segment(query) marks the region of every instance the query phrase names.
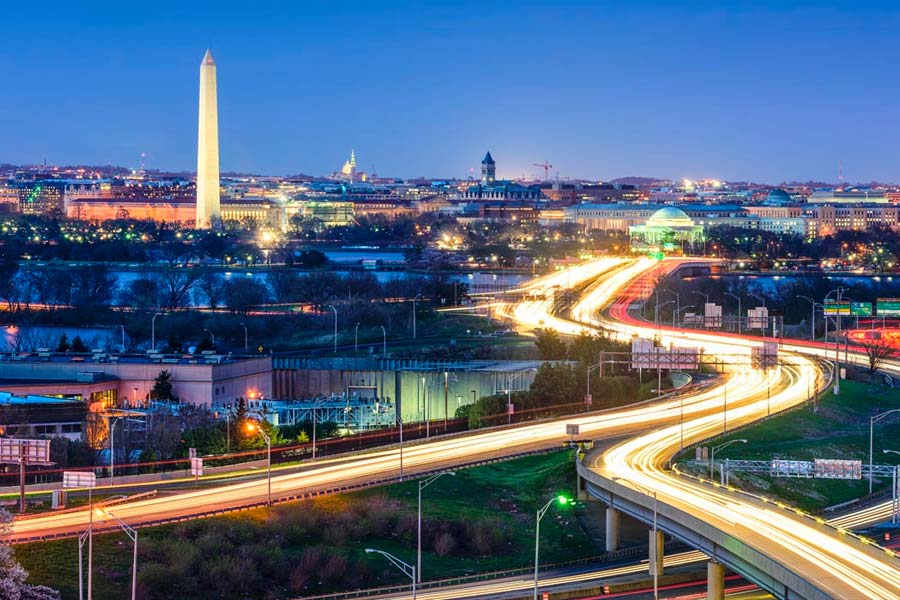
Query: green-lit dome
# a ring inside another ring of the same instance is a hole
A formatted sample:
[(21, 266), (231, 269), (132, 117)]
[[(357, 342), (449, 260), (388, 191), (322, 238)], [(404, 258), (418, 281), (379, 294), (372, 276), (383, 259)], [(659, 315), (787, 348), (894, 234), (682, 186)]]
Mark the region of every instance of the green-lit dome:
[(667, 206), (656, 211), (647, 221), (647, 225), (654, 226), (679, 227), (688, 227), (693, 226), (693, 220), (682, 210), (673, 206)]
[(765, 203), (771, 205), (780, 205), (789, 204), (792, 202), (791, 197), (785, 190), (778, 188), (771, 190), (768, 194)]

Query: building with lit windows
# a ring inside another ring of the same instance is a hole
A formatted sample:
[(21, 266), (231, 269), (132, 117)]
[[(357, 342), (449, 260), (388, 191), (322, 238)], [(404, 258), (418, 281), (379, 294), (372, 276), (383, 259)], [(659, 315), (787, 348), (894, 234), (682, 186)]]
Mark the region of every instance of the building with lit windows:
[(651, 248), (666, 250), (671, 250), (704, 243), (704, 227), (694, 223), (693, 219), (684, 211), (674, 206), (668, 206), (659, 209), (652, 214), (643, 225), (636, 225), (629, 227), (632, 250), (641, 250)]

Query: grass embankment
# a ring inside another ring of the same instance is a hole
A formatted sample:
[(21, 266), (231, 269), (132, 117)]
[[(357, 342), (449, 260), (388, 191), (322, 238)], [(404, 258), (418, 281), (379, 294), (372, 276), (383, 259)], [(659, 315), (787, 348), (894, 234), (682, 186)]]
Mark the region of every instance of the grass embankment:
[[(287, 598), (323, 592), (404, 582), (404, 578), (380, 556), (364, 554), (366, 546), (387, 551), (412, 564), (415, 560), (417, 481), (412, 481), (319, 500), (245, 512), (231, 516), (140, 530), (139, 595), (144, 598)], [(550, 496), (564, 491), (574, 495), (575, 477), (571, 452), (560, 452), (459, 471), (455, 477), (443, 476), (424, 491), (423, 574), (426, 580), (530, 565), (533, 558), (534, 513)], [(31, 581), (60, 589), (64, 598), (77, 598), (77, 545), (74, 539), (18, 546), (15, 554), (31, 574)], [(130, 580), (131, 545), (124, 535), (95, 536), (95, 598), (126, 597)], [(589, 556), (596, 553), (570, 509), (551, 509), (541, 524), (541, 548), (545, 563)]]
[[(900, 390), (890, 389), (878, 381), (842, 381), (840, 396), (834, 396), (830, 391), (821, 398), (818, 411), (805, 407), (771, 419), (717, 440), (716, 445), (732, 439), (745, 438), (749, 443), (732, 445), (716, 456), (717, 463), (725, 458), (755, 460), (787, 459), (812, 460), (816, 458), (861, 460), (866, 465), (869, 461), (869, 420), (871, 416), (900, 406)], [(754, 473), (732, 473), (730, 480), (733, 485), (752, 492), (780, 498), (799, 508), (814, 511), (866, 495), (868, 491), (868, 480), (800, 479), (776, 478)], [(883, 453), (883, 449), (900, 450), (900, 419), (890, 417), (875, 425), (874, 448), (874, 464), (897, 464), (899, 456)], [(687, 467), (688, 471), (708, 477), (708, 467), (695, 464)], [(890, 482), (875, 479), (875, 491), (886, 488)], [(681, 458), (682, 462), (693, 457), (692, 453)]]

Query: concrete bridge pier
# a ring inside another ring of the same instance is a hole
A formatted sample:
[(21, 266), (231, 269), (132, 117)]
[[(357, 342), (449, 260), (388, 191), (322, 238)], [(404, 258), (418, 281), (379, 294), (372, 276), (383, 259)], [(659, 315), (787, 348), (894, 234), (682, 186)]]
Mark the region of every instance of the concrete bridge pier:
[(611, 552), (616, 551), (619, 545), (621, 512), (613, 508), (606, 508), (606, 526), (605, 530), (606, 540), (606, 551)]
[(722, 564), (711, 559), (708, 563), (708, 600), (725, 600), (725, 590), (724, 567)]
[(649, 532), (649, 574), (653, 576), (655, 572), (659, 576), (663, 576), (664, 566), (664, 534), (660, 529), (655, 532), (651, 529)]

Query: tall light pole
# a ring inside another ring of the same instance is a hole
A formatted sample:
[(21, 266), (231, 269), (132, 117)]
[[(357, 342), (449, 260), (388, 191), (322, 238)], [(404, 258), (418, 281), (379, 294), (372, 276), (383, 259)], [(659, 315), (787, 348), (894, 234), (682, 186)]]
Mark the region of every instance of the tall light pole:
[(126, 344), (125, 340), (126, 338), (124, 325), (120, 324), (121, 332), (121, 350), (124, 355), (126, 348)]
[(164, 314), (160, 312), (156, 312), (153, 316), (151, 320), (151, 350), (156, 350), (155, 326), (155, 321), (157, 317)]
[(241, 321), (243, 322), (240, 323), (244, 330), (244, 349), (245, 353), (248, 352), (248, 328), (245, 322)]
[(382, 555), (386, 558), (406, 575), (410, 577), (412, 582), (412, 596), (413, 600), (416, 600), (417, 596), (416, 581), (416, 567), (408, 564), (388, 553), (380, 550), (370, 548), (366, 548), (365, 553), (376, 553)]
[(203, 331), (210, 334), (212, 346), (214, 350), (216, 346), (215, 337), (213, 333), (210, 329), (204, 328)]
[(338, 313), (336, 307), (333, 305), (327, 305), (334, 313), (334, 353), (337, 354), (338, 332)]
[(418, 482), (418, 507), (417, 530), (417, 582), (421, 583), (421, 576), (422, 568), (421, 564), (422, 548), (422, 491), (432, 483), (442, 476), (447, 475), (455, 476), (455, 471), (444, 471), (431, 476)]
[(815, 338), (815, 308), (818, 303), (812, 298), (804, 295), (798, 295), (797, 297), (805, 300), (811, 303), (811, 332), (810, 339), (812, 342)]
[(666, 291), (671, 294), (675, 297), (676, 307), (676, 315), (680, 310), (680, 293), (668, 289), (664, 291)]
[(623, 481), (628, 483), (633, 487), (646, 494), (652, 496), (653, 500), (653, 544), (651, 548), (653, 555), (652, 560), (650, 564), (653, 570), (654, 596), (654, 600), (658, 600), (659, 595), (658, 576), (660, 565), (658, 564), (659, 551), (656, 547), (658, 540), (658, 511), (657, 492), (636, 483), (628, 479), (620, 477), (612, 477), (613, 481)]
[(729, 446), (736, 443), (746, 443), (749, 441), (746, 439), (734, 439), (714, 447), (711, 449), (710, 458), (710, 480), (712, 481), (714, 474), (714, 468), (715, 454), (720, 451)]
[(534, 572), (533, 587), (533, 600), (538, 600), (539, 565), (540, 523), (545, 514), (554, 503), (564, 506), (571, 503), (571, 499), (564, 495), (559, 495), (552, 498), (541, 508), (537, 510), (536, 515), (535, 544)]
[(417, 337), (416, 322), (416, 302), (422, 295), (417, 293), (413, 300), (413, 337), (414, 341)]
[[(900, 489), (898, 489), (898, 470), (900, 470), (900, 466), (895, 466), (893, 470), (892, 485), (892, 523), (896, 524), (898, 521), (898, 512), (900, 512)], [(900, 451), (888, 449), (884, 449), (882, 453), (889, 454), (895, 454), (900, 455)]]
[(699, 295), (700, 295), (704, 297), (706, 303), (710, 302), (709, 301), (709, 294), (695, 290), (691, 292), (694, 294)]
[(737, 322), (737, 331), (738, 335), (741, 335), (742, 312), (741, 307), (741, 298), (737, 295), (733, 293), (729, 292), (725, 292), (724, 295), (726, 296), (730, 296), (736, 299), (738, 303)]
[(676, 319), (680, 319), (679, 315), (681, 311), (684, 311), (691, 308), (695, 308), (695, 306), (693, 305), (686, 305), (688, 306), (681, 307), (677, 309), (673, 315), (673, 328), (677, 327), (676, 326)]
[(358, 321), (355, 325), (354, 344), (354, 352), (358, 354), (358, 331), (360, 323)]
[(267, 445), (267, 504), (271, 505), (272, 502), (271, 497), (271, 440), (270, 436), (266, 434), (262, 427), (252, 422), (247, 422), (246, 427), (247, 431), (251, 433), (258, 431), (264, 439)]
[[(836, 302), (837, 304), (835, 314), (836, 327), (835, 344), (835, 354), (833, 384), (833, 395), (839, 395), (840, 391), (840, 337), (842, 320), (841, 317), (841, 301), (843, 292), (845, 291), (843, 287), (839, 287), (834, 290), (829, 291), (826, 295), (823, 301), (823, 316), (826, 320), (826, 338), (825, 342), (827, 350), (827, 316), (825, 313), (825, 305), (827, 304), (829, 296), (836, 293)], [(870, 480), (870, 491), (871, 489), (871, 478)]]
[(386, 331), (385, 327), (383, 325), (379, 326), (381, 327), (383, 334), (383, 348), (382, 357), (386, 357)]
[(100, 517), (108, 517), (114, 519), (132, 541), (133, 545), (132, 573), (131, 600), (136, 600), (136, 582), (137, 568), (138, 546), (138, 532), (110, 511), (103, 508), (98, 508), (93, 510)]
[(395, 412), (397, 421), (399, 425), (399, 449), (400, 471), (400, 481), (402, 482), (404, 477), (403, 460), (403, 424), (402, 415), (397, 409), (398, 405), (395, 403)]
[(872, 494), (873, 486), (873, 479), (872, 466), (874, 458), (873, 457), (873, 438), (874, 424), (894, 413), (900, 412), (900, 409), (892, 409), (871, 417), (870, 418), (870, 428), (869, 451), (869, 463), (870, 467), (869, 474), (869, 494)]

